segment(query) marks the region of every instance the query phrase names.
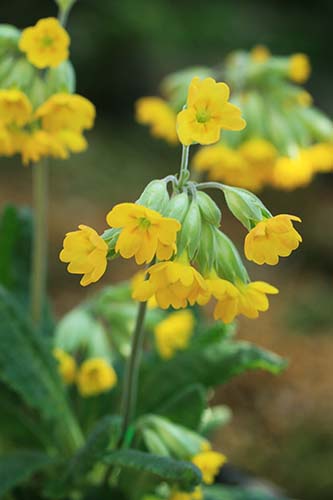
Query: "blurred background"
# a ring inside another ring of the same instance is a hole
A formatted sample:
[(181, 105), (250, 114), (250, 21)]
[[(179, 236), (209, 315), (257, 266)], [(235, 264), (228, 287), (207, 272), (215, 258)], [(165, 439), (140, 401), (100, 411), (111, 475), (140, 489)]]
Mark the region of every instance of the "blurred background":
[[(232, 49), (249, 49), (258, 44), (266, 44), (274, 54), (307, 53), (311, 58), (313, 73), (307, 88), (320, 108), (333, 116), (332, 86), (333, 72), (329, 51), (333, 44), (332, 16), (333, 4), (331, 0), (308, 1), (182, 0), (129, 0), (99, 1), (79, 0), (71, 13), (68, 26), (72, 39), (71, 57), (77, 72), (77, 91), (92, 100), (98, 109), (95, 129), (88, 136), (89, 150), (68, 160), (53, 162), (50, 181), (50, 264), (49, 289), (53, 299), (56, 314), (60, 316), (106, 283), (130, 277), (136, 268), (130, 263), (116, 264), (98, 285), (85, 290), (79, 286), (77, 277), (68, 274), (57, 258), (65, 232), (84, 222), (100, 231), (106, 227), (105, 215), (115, 203), (137, 198), (148, 180), (178, 171), (181, 147), (171, 147), (152, 138), (147, 129), (134, 123), (133, 104), (138, 97), (157, 94), (158, 83), (168, 73), (194, 64), (215, 65)], [(238, 336), (273, 350), (289, 359), (289, 368), (278, 378), (262, 373), (250, 373), (230, 383), (215, 395), (215, 400), (231, 406), (234, 420), (216, 437), (216, 443), (228, 456), (230, 462), (254, 474), (272, 480), (294, 498), (328, 500), (333, 496), (333, 376), (333, 205), (332, 200), (333, 176), (318, 176), (308, 188), (288, 193), (266, 190), (260, 195), (273, 213), (289, 213), (301, 216), (304, 245), (285, 262), (274, 268), (249, 266), (252, 278), (265, 280), (280, 287), (280, 296), (272, 299), (270, 310), (256, 321), (240, 320)], [(0, 159), (0, 203), (10, 201), (24, 205), (30, 203), (31, 169), (22, 167), (17, 159)], [(22, 28), (35, 23), (38, 18), (57, 14), (52, 0), (31, 0), (23, 7), (20, 0), (12, 0), (1, 5), (2, 23), (12, 23)], [(224, 230), (242, 246), (245, 231), (227, 212), (220, 199), (224, 217)]]

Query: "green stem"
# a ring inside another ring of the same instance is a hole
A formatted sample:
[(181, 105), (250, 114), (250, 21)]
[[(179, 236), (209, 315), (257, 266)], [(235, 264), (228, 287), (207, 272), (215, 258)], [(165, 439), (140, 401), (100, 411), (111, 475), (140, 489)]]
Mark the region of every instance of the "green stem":
[(133, 336), (131, 353), (126, 368), (121, 405), (121, 414), (123, 419), (122, 424), (122, 428), (119, 443), (119, 447), (123, 444), (127, 430), (135, 413), (137, 398), (138, 375), (144, 336), (144, 330), (143, 328), (147, 305), (146, 301), (139, 304), (139, 308), (135, 328)]
[(178, 188), (181, 189), (189, 177), (188, 163), (189, 159), (189, 150), (190, 146), (187, 146), (183, 145), (182, 149), (182, 153), (180, 169), (179, 177), (178, 182)]
[(77, 0), (69, 0), (65, 1), (63, 0), (58, 2), (59, 6), (59, 8), (58, 19), (60, 24), (65, 27), (65, 26), (67, 22), (70, 11), (76, 1)]
[(48, 172), (48, 164), (46, 160), (33, 165), (32, 171), (34, 218), (33, 244), (32, 251), (32, 265), (31, 288), (31, 316), (33, 321), (36, 325), (40, 324), (42, 315), (46, 289), (47, 259), (47, 224)]

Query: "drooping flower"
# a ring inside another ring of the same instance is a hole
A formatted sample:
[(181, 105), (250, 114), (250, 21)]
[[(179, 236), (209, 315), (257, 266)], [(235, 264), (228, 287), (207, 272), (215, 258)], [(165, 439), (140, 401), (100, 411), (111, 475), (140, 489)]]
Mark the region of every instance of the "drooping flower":
[(0, 118), (2, 124), (13, 124), (18, 126), (22, 126), (26, 124), (31, 118), (32, 106), (28, 98), (22, 91), (14, 89), (4, 90), (6, 89), (0, 89)]
[(173, 491), (170, 496), (168, 500), (203, 500), (203, 494), (202, 490), (200, 486), (197, 486), (194, 491), (189, 493), (187, 492), (177, 491)]
[(270, 58), (271, 54), (270, 50), (265, 46), (263, 45), (256, 45), (250, 52), (250, 56), (252, 61), (258, 63), (263, 63), (267, 61)]
[(67, 130), (81, 132), (85, 129), (89, 129), (93, 127), (95, 116), (95, 107), (89, 100), (78, 94), (58, 93), (53, 95), (38, 108), (35, 113), (35, 118), (40, 119), (42, 123), (42, 128), (46, 131), (52, 133)]
[(115, 206), (107, 215), (107, 223), (112, 227), (122, 229), (116, 244), (115, 251), (120, 253), (122, 257), (127, 259), (134, 256), (137, 264), (150, 263), (156, 254), (157, 259), (162, 260), (168, 260), (176, 251), (176, 236), (182, 225), (175, 219), (164, 217), (156, 211), (134, 203), (122, 203)]
[(279, 262), (279, 257), (285, 257), (290, 255), (292, 251), (297, 248), (302, 240), (301, 236), (293, 227), (292, 221), (302, 222), (299, 217), (285, 214), (281, 214), (276, 216), (262, 220), (248, 233), (245, 239), (244, 247), (246, 258), (260, 265), (265, 263), (271, 265), (275, 265)]
[(229, 96), (229, 87), (224, 83), (218, 83), (212, 78), (208, 78), (201, 80), (196, 76), (191, 82), (187, 102), (187, 107), (177, 115), (177, 130), (178, 136), (182, 144), (189, 145), (193, 143), (197, 143), (205, 145), (216, 143), (220, 137), (221, 129), (232, 130), (242, 130), (246, 124), (238, 107), (228, 102)]
[(259, 316), (259, 312), (264, 312), (268, 310), (269, 306), (269, 302), (266, 294), (278, 294), (279, 292), (277, 288), (263, 281), (256, 281), (245, 284), (246, 283), (237, 283), (237, 288), (239, 292), (238, 305), (238, 313), (243, 315), (251, 319), (255, 319)]
[(151, 133), (154, 137), (164, 139), (171, 144), (176, 144), (178, 141), (176, 130), (176, 114), (166, 101), (157, 97), (145, 97), (140, 99), (136, 103), (136, 119), (138, 123), (150, 126)]
[(226, 460), (225, 455), (215, 451), (209, 450), (211, 451), (204, 451), (196, 455), (192, 459), (192, 463), (197, 466), (200, 470), (203, 478), (203, 482), (207, 484), (213, 484), (215, 478), (221, 468), (225, 464)]
[(161, 357), (165, 359), (169, 359), (174, 355), (176, 351), (186, 349), (193, 333), (194, 323), (194, 318), (192, 313), (188, 310), (172, 313), (166, 318), (157, 324), (154, 330), (155, 338), (157, 349)]
[(286, 190), (294, 190), (294, 189), (306, 186), (311, 182), (313, 175), (313, 171), (310, 158), (307, 152), (303, 150), (295, 157), (290, 157), (284, 156), (277, 159), (272, 175), (272, 183), (275, 187)]
[(295, 82), (299, 84), (305, 83), (308, 79), (310, 75), (311, 71), (311, 67), (309, 59), (307, 55), (302, 53), (296, 53), (291, 56), (289, 62), (289, 66), (288, 70), (290, 79)]
[(70, 39), (66, 31), (60, 24), (56, 18), (51, 17), (40, 19), (35, 26), (24, 29), (19, 42), (19, 47), (21, 51), (25, 53), (30, 63), (40, 69), (48, 67), (56, 67), (62, 62), (68, 58)]
[(174, 261), (162, 262), (154, 265), (146, 271), (149, 273), (149, 279), (137, 286), (133, 291), (132, 295), (135, 300), (142, 301), (148, 301), (150, 297), (155, 296), (157, 303), (162, 309), (166, 309), (171, 306), (176, 309), (185, 308), (188, 304), (192, 305), (197, 302), (198, 298), (208, 292), (204, 279), (196, 269), (186, 262), (174, 260)]
[(205, 280), (207, 286), (209, 290), (209, 295), (205, 295), (199, 298), (199, 304), (203, 305), (207, 303), (212, 295), (217, 300), (214, 311), (214, 319), (216, 320), (220, 319), (227, 324), (233, 322), (239, 311), (239, 292), (236, 286), (232, 283), (224, 279), (220, 278), (216, 275)]
[(55, 348), (53, 352), (54, 356), (58, 362), (58, 367), (59, 373), (61, 377), (66, 384), (70, 384), (74, 382), (76, 375), (77, 366), (74, 358), (69, 354), (63, 350), (59, 348)]
[(79, 284), (86, 286), (99, 280), (105, 272), (107, 265), (107, 261), (108, 245), (97, 233), (94, 229), (84, 225), (79, 225), (79, 230), (67, 233), (63, 245), (63, 249), (60, 254), (60, 259), (62, 262), (69, 263), (67, 269), (70, 273), (77, 274), (84, 274)]
[(310, 147), (307, 151), (308, 155), (308, 159), (310, 160), (313, 172), (331, 172), (333, 169), (333, 143), (319, 143)]
[(112, 366), (103, 358), (92, 358), (83, 362), (80, 367), (77, 376), (77, 382), (79, 393), (84, 397), (88, 397), (97, 395), (103, 392), (109, 391), (111, 389), (117, 384), (117, 375)]
[(13, 140), (13, 135), (5, 126), (0, 123), (0, 155), (8, 156), (12, 156), (16, 152), (15, 143)]

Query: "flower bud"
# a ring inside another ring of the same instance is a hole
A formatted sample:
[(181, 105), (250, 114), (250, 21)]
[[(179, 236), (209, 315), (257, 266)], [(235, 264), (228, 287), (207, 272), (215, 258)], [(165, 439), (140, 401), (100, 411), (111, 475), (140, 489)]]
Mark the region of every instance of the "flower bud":
[(14, 66), (15, 66), (16, 60), (13, 56), (9, 55), (3, 57), (1, 57), (0, 66), (0, 86), (3, 87), (3, 80), (8, 78), (8, 75), (12, 73), (11, 72)]
[(227, 186), (223, 186), (224, 193), (227, 204), (230, 210), (237, 219), (249, 230), (256, 225), (256, 223), (266, 217), (271, 217), (271, 214), (263, 204), (259, 198), (252, 193), (244, 189)]
[(216, 245), (216, 256), (215, 265), (218, 275), (227, 280), (233, 282), (238, 281), (247, 282), (249, 279), (246, 269), (236, 248), (230, 239), (220, 230), (214, 229)]
[(177, 252), (179, 256), (186, 250), (190, 260), (193, 260), (198, 250), (200, 242), (201, 232), (201, 228), (202, 224), (200, 210), (197, 201), (193, 199), (190, 204), (190, 206), (183, 221), (181, 231), (180, 231), (177, 243)]
[(11, 25), (7, 24), (2, 24), (0, 27), (0, 57), (8, 54), (8, 52), (13, 52), (17, 51), (18, 47), (18, 42), (21, 34), (19, 30), (15, 27)]
[(202, 191), (197, 191), (197, 199), (201, 215), (203, 220), (215, 226), (219, 227), (221, 222), (221, 212), (216, 204), (209, 195)]
[(1, 87), (9, 88), (13, 86), (16, 86), (23, 90), (29, 89), (33, 78), (36, 72), (33, 66), (24, 58), (20, 58), (14, 64), (11, 71), (7, 76), (1, 83)]
[(182, 224), (189, 207), (189, 199), (187, 193), (183, 192), (172, 197), (169, 203), (167, 213), (166, 215), (171, 218), (178, 220)]
[(148, 184), (139, 198), (136, 203), (138, 204), (159, 212), (160, 214), (165, 215), (168, 208), (169, 202), (170, 200), (165, 181), (157, 180), (153, 180)]
[(169, 456), (169, 452), (163, 441), (155, 431), (151, 429), (147, 428), (142, 431), (142, 434), (144, 442), (148, 450), (152, 453), (161, 456)]
[(47, 95), (48, 97), (55, 93), (64, 92), (74, 93), (76, 86), (76, 80), (75, 71), (70, 61), (66, 60), (56, 67), (50, 68), (47, 72), (45, 80), (46, 82)]
[(200, 273), (204, 276), (208, 274), (213, 267), (215, 261), (216, 255), (216, 246), (214, 226), (206, 222), (203, 222), (202, 225), (198, 253), (196, 259), (199, 267)]

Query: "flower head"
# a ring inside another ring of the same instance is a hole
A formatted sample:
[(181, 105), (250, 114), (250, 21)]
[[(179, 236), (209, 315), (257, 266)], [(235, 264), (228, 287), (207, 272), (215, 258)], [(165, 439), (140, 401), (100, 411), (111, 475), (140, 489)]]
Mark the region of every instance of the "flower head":
[(170, 258), (176, 250), (176, 236), (182, 225), (175, 219), (164, 217), (156, 211), (134, 203), (123, 203), (115, 206), (107, 215), (107, 222), (112, 227), (122, 229), (116, 244), (115, 251), (120, 253), (122, 257), (127, 259), (134, 256), (138, 265), (151, 262), (155, 255), (160, 260), (166, 260)]
[(176, 114), (166, 101), (157, 97), (146, 97), (139, 99), (136, 103), (136, 120), (141, 124), (150, 125), (151, 129), (151, 134), (155, 137), (164, 139), (171, 144), (176, 144), (178, 141), (176, 130)]
[(194, 318), (192, 313), (188, 310), (172, 313), (166, 318), (157, 324), (154, 330), (156, 344), (158, 351), (162, 358), (167, 359), (171, 358), (175, 353), (176, 351), (186, 349), (193, 332), (194, 324)]
[(250, 56), (252, 61), (256, 63), (263, 63), (267, 61), (270, 57), (271, 55), (270, 51), (266, 46), (262, 45), (256, 45), (250, 52)]
[(263, 312), (267, 311), (269, 307), (269, 302), (266, 294), (275, 294), (279, 293), (278, 289), (271, 285), (265, 282), (261, 281), (256, 281), (245, 284), (246, 283), (237, 283), (237, 287), (239, 292), (238, 305), (238, 313), (243, 315), (251, 319), (255, 319), (259, 316), (259, 312)]
[(312, 168), (314, 172), (331, 172), (333, 169), (333, 143), (319, 143), (312, 146), (307, 150), (309, 159), (311, 163)]
[(154, 265), (146, 271), (149, 273), (149, 279), (142, 283), (133, 290), (133, 299), (141, 301), (145, 301), (154, 295), (158, 304), (162, 309), (166, 309), (171, 306), (176, 309), (185, 308), (189, 302), (192, 306), (196, 302), (198, 298), (208, 292), (208, 290), (204, 280), (200, 273), (193, 267), (187, 263), (175, 260), (175, 261), (162, 262)]
[(246, 258), (260, 265), (265, 263), (271, 265), (275, 265), (279, 262), (279, 257), (285, 257), (290, 255), (292, 251), (297, 248), (302, 240), (301, 236), (293, 227), (292, 221), (302, 222), (299, 217), (285, 214), (281, 214), (271, 218), (265, 219), (261, 221), (246, 235), (244, 247)]
[(70, 273), (77, 274), (84, 274), (79, 284), (86, 286), (99, 280), (105, 272), (107, 265), (107, 261), (108, 245), (97, 233), (94, 229), (84, 225), (80, 225), (79, 230), (67, 233), (63, 245), (63, 249), (60, 254), (60, 259), (62, 262), (69, 263), (67, 269)]
[(289, 66), (288, 70), (290, 79), (295, 82), (299, 84), (305, 83), (308, 79), (310, 75), (311, 71), (311, 67), (309, 59), (307, 55), (302, 53), (298, 53), (291, 56), (289, 62)]
[(4, 124), (14, 124), (18, 126), (22, 126), (26, 124), (31, 118), (32, 106), (28, 98), (22, 91), (14, 89), (6, 90), (2, 89), (0, 92), (0, 112), (1, 122)]
[(58, 362), (58, 367), (59, 373), (66, 384), (70, 384), (74, 382), (76, 376), (76, 372), (77, 368), (75, 359), (71, 355), (59, 348), (55, 348), (53, 353)]
[(226, 457), (222, 454), (214, 451), (208, 450), (210, 451), (204, 451), (196, 455), (192, 459), (192, 463), (197, 466), (200, 470), (202, 474), (204, 483), (208, 484), (212, 484), (216, 475), (217, 475), (220, 469), (226, 461)]
[(295, 158), (284, 156), (278, 158), (273, 169), (272, 182), (274, 186), (286, 190), (294, 190), (294, 189), (306, 186), (311, 182), (313, 175), (313, 171), (310, 158), (307, 152), (303, 150)]
[(94, 396), (111, 389), (117, 384), (117, 376), (112, 366), (103, 358), (92, 358), (83, 362), (80, 367), (77, 377), (78, 390), (83, 397), (87, 397)]
[(93, 127), (95, 116), (95, 107), (89, 100), (77, 94), (59, 93), (53, 95), (38, 108), (35, 113), (35, 118), (40, 119), (44, 130), (52, 133), (67, 130), (81, 132), (85, 129), (89, 129)]
[(70, 42), (69, 36), (64, 28), (60, 24), (56, 18), (50, 17), (38, 21), (35, 26), (24, 29), (19, 42), (19, 47), (22, 52), (26, 53), (29, 62), (38, 68), (55, 67), (68, 58), (69, 52), (68, 50)]
[(208, 78), (201, 80), (197, 76), (191, 81), (187, 102), (187, 107), (178, 114), (177, 119), (177, 130), (179, 138), (182, 144), (189, 145), (193, 143), (208, 144), (212, 144), (218, 141), (220, 137), (221, 129), (234, 130), (242, 130), (246, 125), (245, 120), (241, 118), (241, 113), (238, 107), (228, 102), (229, 96), (229, 87), (224, 83), (218, 83), (212, 78)]
[(236, 286), (232, 283), (224, 279), (219, 278), (217, 275), (213, 277), (205, 280), (209, 290), (209, 295), (207, 296), (200, 297), (199, 302), (202, 305), (208, 302), (208, 301), (212, 295), (217, 300), (214, 311), (214, 319), (216, 320), (220, 319), (227, 324), (232, 322), (238, 314), (239, 297), (240, 293)]

